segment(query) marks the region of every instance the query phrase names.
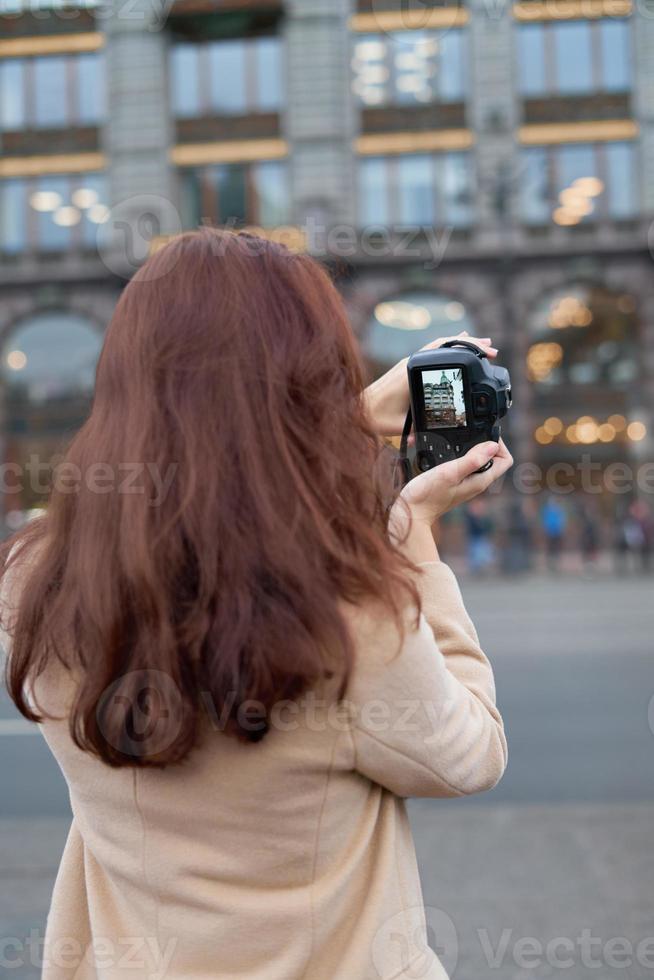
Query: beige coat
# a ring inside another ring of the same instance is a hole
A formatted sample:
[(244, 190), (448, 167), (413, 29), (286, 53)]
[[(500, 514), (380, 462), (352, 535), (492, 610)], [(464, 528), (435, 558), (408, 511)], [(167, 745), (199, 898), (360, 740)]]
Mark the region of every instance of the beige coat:
[[(418, 630), (409, 627), (400, 651), (396, 629), (380, 609), (348, 610), (359, 653), (344, 707), (337, 711), (333, 691), (324, 691), (280, 712), (269, 735), (259, 744), (243, 745), (208, 725), (205, 741), (184, 764), (164, 770), (112, 769), (75, 748), (64, 722), (46, 722), (42, 729), (69, 785), (73, 820), (54, 891), (47, 931), (43, 980), (301, 980), (398, 980), (405, 977), (442, 980), (446, 973), (425, 944), (421, 888), (403, 797), (451, 797), (490, 789), (504, 773), (507, 746), (495, 700), (493, 676), (462, 603), (456, 580), (446, 565), (436, 562), (422, 566), (420, 581), (424, 613)], [(38, 693), (46, 707), (59, 710), (70, 700), (71, 682), (65, 671), (50, 672), (39, 680)]]

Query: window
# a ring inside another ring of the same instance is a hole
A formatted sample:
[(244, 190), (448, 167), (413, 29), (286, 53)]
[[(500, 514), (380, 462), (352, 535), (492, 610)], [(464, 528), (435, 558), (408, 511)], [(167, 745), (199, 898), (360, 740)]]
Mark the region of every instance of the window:
[(439, 42), (441, 54), (440, 61), (440, 75), (438, 83), (438, 96), (442, 102), (460, 101), (464, 99), (466, 91), (467, 60), (466, 35), (461, 31), (450, 31), (440, 37)]
[(106, 97), (105, 88), (105, 79), (102, 59), (94, 54), (84, 54), (77, 59), (77, 81), (75, 88), (77, 103), (75, 116), (82, 125), (93, 125), (103, 118)]
[(290, 201), (287, 164), (283, 161), (264, 161), (251, 164), (228, 164), (183, 170), (180, 174), (185, 227), (194, 227), (204, 222), (216, 224), (246, 224), (270, 228), (288, 223), (290, 211)]
[(631, 85), (631, 74), (630, 25), (628, 21), (621, 20), (605, 20), (599, 25), (601, 44), (601, 51), (605, 88), (610, 91), (623, 91), (629, 89)]
[(634, 149), (632, 145), (628, 143), (607, 144), (604, 148), (606, 169), (608, 202), (608, 211), (611, 217), (618, 218), (628, 218), (637, 213), (638, 207), (637, 180)]
[(430, 156), (417, 155), (398, 158), (397, 165), (399, 204), (399, 212), (401, 220), (409, 224), (433, 224), (435, 220), (435, 198), (433, 182), (433, 161)]
[(248, 102), (246, 88), (246, 44), (242, 41), (228, 41), (208, 45), (210, 76), (210, 95), (211, 109), (217, 114), (243, 114), (247, 111)]
[(197, 45), (185, 44), (178, 44), (173, 47), (171, 54), (171, 99), (175, 115), (182, 118), (200, 115), (199, 74), (198, 70), (199, 50)]
[[(526, 324), (531, 342), (527, 355), (527, 373), (534, 386), (535, 402), (542, 411), (543, 420), (549, 417), (554, 424), (553, 428), (544, 427), (535, 436), (542, 445), (553, 443), (609, 444), (627, 439), (627, 420), (634, 407), (629, 395), (639, 374), (635, 301), (628, 293), (614, 293), (600, 285), (571, 282), (565, 289), (544, 295), (530, 315)], [(596, 410), (589, 415), (589, 405), (594, 405)]]
[(255, 48), (256, 60), (257, 64), (255, 76), (256, 92), (255, 103), (262, 111), (276, 111), (283, 105), (284, 75), (281, 46), (277, 38), (260, 38)]
[[(52, 464), (72, 435), (83, 423), (88, 414), (93, 392), (95, 369), (102, 344), (102, 333), (98, 327), (79, 315), (63, 310), (52, 310), (23, 320), (4, 340), (0, 354), (1, 373), (4, 392), (4, 417), (5, 457), (28, 470), (35, 455), (43, 463)], [(15, 528), (25, 519), (25, 511), (48, 502), (47, 480), (15, 480), (15, 486), (3, 494), (3, 513), (9, 525)]]
[(594, 88), (591, 37), (591, 24), (587, 22), (572, 22), (570, 23), (558, 23), (551, 25), (554, 43), (554, 66), (557, 91), (562, 93), (579, 94), (590, 93)]
[(40, 178), (37, 183), (35, 191), (30, 198), (30, 203), (33, 207), (37, 198), (45, 201), (46, 196), (51, 197), (52, 201), (59, 200), (59, 205), (53, 210), (39, 210), (37, 216), (38, 228), (37, 237), (39, 249), (46, 251), (62, 251), (68, 249), (71, 243), (73, 225), (71, 221), (73, 214), (72, 208), (69, 217), (67, 200), (68, 194), (68, 178), (63, 176), (51, 176)]
[(402, 105), (417, 105), (438, 102), (458, 102), (464, 100), (467, 90), (467, 36), (463, 30), (452, 30), (442, 34), (431, 31), (405, 31), (388, 34), (361, 35), (354, 41), (352, 89), (363, 106)]
[(4, 252), (15, 253), (21, 252), (25, 249), (27, 232), (26, 221), (27, 206), (26, 201), (26, 182), (21, 179), (11, 179), (0, 182), (0, 247)]
[(362, 227), (374, 225), (388, 225), (391, 220), (389, 201), (389, 166), (386, 158), (376, 158), (372, 157), (361, 160), (359, 164), (359, 220)]
[(551, 214), (551, 201), (550, 184), (548, 168), (548, 151), (543, 148), (530, 148), (523, 151), (523, 171), (520, 182), (521, 208), (521, 213), (525, 222), (532, 224), (548, 224)]
[(591, 222), (602, 218), (627, 219), (637, 215), (639, 204), (635, 145), (627, 142), (598, 144), (574, 144), (551, 147), (529, 148), (522, 151), (524, 175), (521, 185), (521, 212), (523, 221), (528, 224), (548, 224), (552, 221), (565, 226)]
[(0, 130), (9, 131), (21, 129), (25, 124), (26, 113), (25, 102), (26, 89), (25, 84), (25, 61), (12, 59), (0, 63)]
[(519, 25), (516, 30), (517, 57), (520, 93), (527, 98), (558, 95), (584, 95), (596, 92), (626, 92), (632, 85), (630, 47), (631, 21), (624, 19), (605, 19), (597, 22), (585, 21), (572, 21)]
[(519, 32), (518, 58), (519, 66), (520, 91), (525, 95), (539, 95), (547, 89), (546, 80), (544, 32), (540, 24), (522, 26)]
[(51, 128), (62, 127), (67, 123), (66, 74), (66, 59), (62, 57), (49, 57), (35, 60), (33, 68), (34, 90), (34, 123), (40, 127)]
[(191, 44), (182, 42), (173, 46), (171, 54), (171, 99), (176, 118), (195, 118), (214, 115), (242, 115), (250, 113), (279, 111), (284, 105), (284, 83), (282, 57), (282, 44), (279, 37), (267, 37)]
[(80, 55), (63, 55), (18, 59), (8, 59), (0, 62), (0, 130), (9, 131), (32, 127), (44, 129), (51, 129), (99, 124), (105, 116), (104, 59), (101, 53), (88, 53)]
[(109, 213), (106, 201), (106, 180), (102, 173), (45, 176), (38, 178), (0, 180), (0, 251), (7, 253), (18, 253), (26, 251), (61, 251), (73, 248), (95, 248), (98, 226), (108, 219)]
[(280, 160), (254, 164), (251, 169), (251, 176), (254, 195), (256, 195), (256, 207), (257, 223), (265, 227), (273, 227), (282, 225), (288, 222), (290, 214), (290, 199), (286, 164)]
[(598, 168), (597, 164), (595, 147), (590, 144), (580, 144), (559, 147), (557, 153), (558, 162), (557, 175), (557, 190), (560, 192), (571, 186), (576, 181), (589, 176), (596, 177)]
[(471, 160), (468, 153), (442, 153), (438, 154), (415, 154), (392, 157), (374, 157), (361, 159), (359, 163), (359, 222), (361, 227), (379, 225), (415, 226), (450, 225), (457, 227), (468, 227), (473, 221), (473, 198)]

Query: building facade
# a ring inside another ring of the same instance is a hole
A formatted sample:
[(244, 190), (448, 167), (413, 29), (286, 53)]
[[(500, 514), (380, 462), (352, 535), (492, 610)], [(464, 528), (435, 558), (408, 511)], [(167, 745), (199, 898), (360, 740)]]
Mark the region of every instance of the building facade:
[[(543, 465), (577, 462), (582, 454), (603, 466), (654, 460), (654, 284), (651, 249), (654, 238), (654, 14), (646, 4), (623, 0), (473, 0), (464, 5), (403, 0), (173, 0), (159, 8), (149, 0), (76, 5), (38, 0), (0, 0), (0, 430), (3, 459), (19, 467), (53, 453), (83, 415), (101, 336), (120, 291), (156, 240), (202, 222), (256, 227), (330, 262), (373, 373), (441, 334), (491, 335), (512, 369), (515, 403), (510, 435), (517, 458)], [(5, 486), (5, 512), (39, 503), (42, 491)]]

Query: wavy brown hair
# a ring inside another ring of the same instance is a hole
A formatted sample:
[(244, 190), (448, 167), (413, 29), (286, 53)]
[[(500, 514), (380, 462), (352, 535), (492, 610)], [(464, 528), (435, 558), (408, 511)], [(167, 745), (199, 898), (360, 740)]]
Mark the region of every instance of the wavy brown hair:
[[(78, 676), (69, 722), (74, 743), (112, 765), (160, 765), (182, 761), (198, 741), (203, 703), (208, 698), (231, 734), (254, 740), (264, 736), (273, 704), (294, 698), (336, 670), (346, 682), (354, 650), (342, 613), (342, 603), (376, 598), (398, 616), (410, 589), (404, 561), (387, 538), (387, 500), (373, 474), (379, 467), (379, 443), (364, 410), (362, 366), (340, 296), (326, 273), (311, 259), (250, 236), (204, 229), (178, 237), (150, 258), (124, 290), (108, 329), (98, 367), (92, 413), (66, 452), (66, 472), (82, 474), (74, 491), (56, 480), (47, 514), (22, 531), (2, 574), (34, 547), (35, 560), (24, 563), (18, 605), (11, 617), (12, 650), (7, 662), (7, 687), (21, 714), (38, 722), (45, 714), (26, 692), (55, 657)], [(137, 710), (151, 716), (136, 753), (130, 734)], [(143, 671), (171, 679), (153, 697), (143, 693)]]

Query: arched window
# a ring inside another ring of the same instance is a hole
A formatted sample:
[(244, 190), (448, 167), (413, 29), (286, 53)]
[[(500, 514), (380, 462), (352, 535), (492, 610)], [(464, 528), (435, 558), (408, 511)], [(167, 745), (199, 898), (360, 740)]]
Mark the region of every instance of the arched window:
[(96, 364), (102, 343), (102, 335), (98, 327), (79, 315), (52, 310), (20, 322), (4, 341), (1, 355), (5, 426), (4, 467), (4, 514), (10, 529), (19, 524), (27, 512), (42, 505), (47, 500), (50, 469), (87, 416), (91, 404)]
[(533, 385), (533, 404), (535, 412), (534, 438), (542, 447), (593, 446), (619, 456), (647, 435), (638, 398), (638, 329), (635, 300), (630, 295), (612, 292), (600, 286), (575, 285), (543, 298), (532, 314), (529, 324), (530, 342), (527, 353), (527, 374)]
[(398, 361), (419, 349), (427, 343), (439, 337), (455, 335), (465, 330), (474, 336), (474, 327), (465, 306), (456, 299), (424, 291), (415, 291), (392, 296), (378, 303), (363, 338), (363, 348), (374, 374), (380, 374)]

